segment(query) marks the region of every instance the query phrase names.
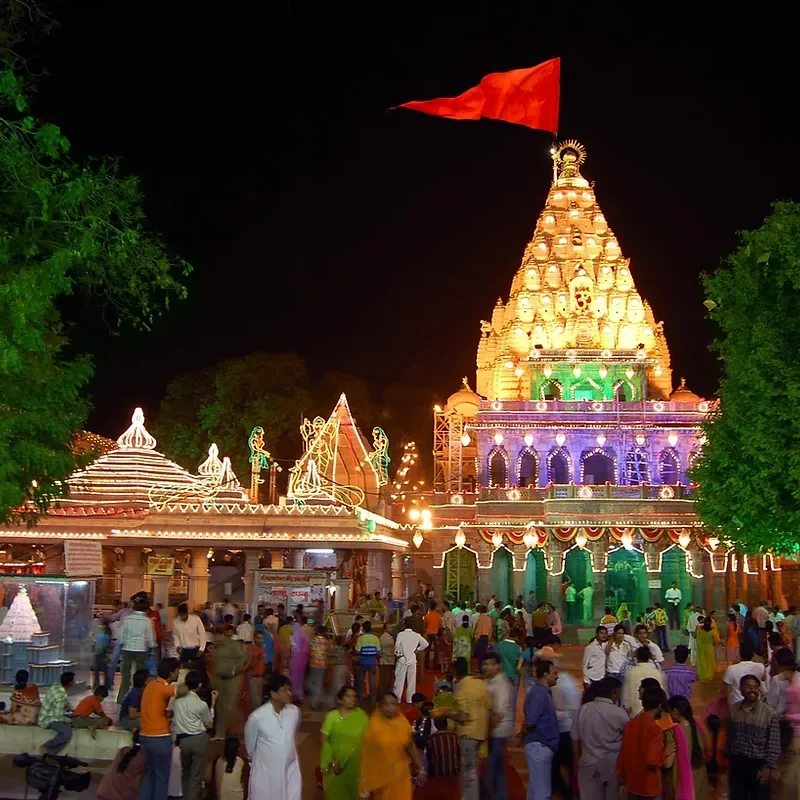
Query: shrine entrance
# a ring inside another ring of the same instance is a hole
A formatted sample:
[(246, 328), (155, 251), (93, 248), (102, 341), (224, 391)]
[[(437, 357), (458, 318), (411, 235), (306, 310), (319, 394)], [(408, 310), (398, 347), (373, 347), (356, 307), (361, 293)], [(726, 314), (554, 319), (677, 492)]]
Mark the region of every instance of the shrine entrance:
[(445, 554), (445, 566), (444, 599), (461, 604), (467, 600), (474, 600), (476, 596), (476, 586), (477, 564), (475, 555), (472, 551), (461, 548), (455, 548)]
[(627, 609), (629, 618), (633, 625), (638, 616), (644, 613), (649, 603), (648, 579), (643, 554), (637, 551), (621, 548), (609, 553), (605, 584), (606, 590), (605, 605), (611, 607), (614, 614), (620, 619), (619, 609), (623, 607)]
[(526, 559), (525, 577), (524, 586), (524, 599), (527, 600), (531, 591), (535, 593), (536, 603), (547, 600), (547, 574), (543, 552), (537, 548), (529, 550)]
[[(691, 578), (686, 569), (686, 560), (684, 552), (674, 545), (663, 553), (661, 563), (661, 581), (660, 600), (664, 608), (668, 608), (665, 598), (666, 591), (671, 587), (673, 582), (677, 582), (681, 593), (681, 600), (679, 607), (681, 620), (685, 606), (693, 600)], [(713, 576), (707, 576), (710, 581)]]
[(498, 599), (504, 603), (509, 603), (513, 601), (513, 559), (511, 554), (505, 547), (501, 547), (494, 552), (490, 574), (490, 582), (492, 593), (496, 595)]
[(593, 625), (593, 605), (594, 583), (590, 554), (584, 549), (575, 547), (566, 553), (565, 562), (565, 568), (563, 580), (570, 580), (577, 592), (575, 615), (577, 618), (576, 623), (583, 625)]

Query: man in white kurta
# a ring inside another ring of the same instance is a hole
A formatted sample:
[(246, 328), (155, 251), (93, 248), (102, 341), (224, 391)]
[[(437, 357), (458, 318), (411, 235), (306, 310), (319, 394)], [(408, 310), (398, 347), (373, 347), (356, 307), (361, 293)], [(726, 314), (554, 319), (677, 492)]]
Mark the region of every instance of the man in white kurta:
[(265, 686), (270, 700), (249, 714), (244, 730), (245, 744), (251, 765), (248, 797), (252, 800), (300, 800), (302, 787), (300, 770), (295, 740), (300, 720), (299, 708), (291, 703), (292, 698), (291, 683), (285, 675), (270, 675)]

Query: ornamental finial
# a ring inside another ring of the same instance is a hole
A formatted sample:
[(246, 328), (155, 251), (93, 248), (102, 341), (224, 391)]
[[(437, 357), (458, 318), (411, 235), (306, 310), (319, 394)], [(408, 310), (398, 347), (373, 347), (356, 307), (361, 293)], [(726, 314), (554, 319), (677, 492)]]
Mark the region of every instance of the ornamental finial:
[(122, 449), (154, 450), (157, 443), (156, 439), (148, 432), (144, 426), (144, 416), (142, 408), (138, 407), (134, 410), (130, 427), (116, 440), (121, 450)]

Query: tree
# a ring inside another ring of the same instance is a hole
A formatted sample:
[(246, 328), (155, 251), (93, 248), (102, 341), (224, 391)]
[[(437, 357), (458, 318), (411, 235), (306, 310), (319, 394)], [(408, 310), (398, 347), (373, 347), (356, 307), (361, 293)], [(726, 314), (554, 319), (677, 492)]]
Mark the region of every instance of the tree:
[(300, 456), (299, 427), (304, 414), (310, 414), (311, 402), (306, 364), (294, 354), (272, 354), (256, 353), (240, 358), (229, 359), (207, 370), (195, 371), (179, 376), (169, 383), (154, 428), (162, 450), (192, 471), (204, 460), (211, 442), (216, 442), (222, 456), (229, 456), (235, 472), (245, 486), (248, 481), (248, 436), (255, 425), (262, 425), (265, 431), (265, 446), (274, 456), (283, 452), (294, 459)]
[(712, 275), (703, 276), (707, 307), (720, 332), (712, 345), (724, 367), (719, 394), (720, 403), (704, 427), (706, 440), (690, 476), (698, 483), (696, 509), (710, 532), (719, 532), (745, 552), (797, 552), (800, 529), (800, 366), (797, 355), (800, 338), (800, 204), (781, 202), (774, 205), (762, 228), (742, 233), (740, 245)]
[(37, 4), (3, 0), (0, 27), (0, 521), (14, 516), (26, 499), (32, 501), (31, 510), (22, 515), (33, 521), (62, 490), (61, 483), (75, 466), (69, 442), (84, 423), (89, 405), (82, 393), (93, 371), (88, 356), (67, 354), (69, 320), (63, 315), (64, 298), (77, 293), (99, 306), (110, 325), (129, 324), (147, 328), (170, 300), (186, 293), (175, 274), (187, 274), (189, 265), (168, 255), (162, 242), (148, 230), (137, 178), (123, 175), (117, 162), (105, 158), (78, 164), (69, 157), (70, 143), (57, 126), (43, 122), (31, 114), (25, 92), (31, 81), (25, 60), (17, 54), (27, 26), (44, 22)]

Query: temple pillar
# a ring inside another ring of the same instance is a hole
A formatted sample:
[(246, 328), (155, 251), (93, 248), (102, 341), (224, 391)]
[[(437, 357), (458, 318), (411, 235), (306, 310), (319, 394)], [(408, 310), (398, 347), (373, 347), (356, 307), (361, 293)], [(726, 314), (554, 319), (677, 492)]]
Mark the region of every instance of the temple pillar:
[(298, 570), (304, 569), (304, 563), (305, 549), (293, 549), (292, 552), (292, 568)]
[(332, 583), (337, 587), (334, 596), (334, 609), (337, 611), (345, 611), (350, 609), (350, 601), (351, 579), (335, 578)]
[(274, 570), (277, 569), (283, 569), (284, 565), (283, 556), (283, 550), (269, 550), (268, 552), (270, 559), (270, 568)]
[(514, 565), (522, 565), (522, 571), (513, 570), (512, 575), (512, 603), (520, 595), (524, 595), (525, 570), (527, 555), (527, 548), (522, 548), (521, 552), (519, 548), (515, 548), (514, 555)]
[(45, 575), (63, 575), (65, 568), (65, 557), (63, 545), (57, 545), (53, 547), (49, 547), (45, 550), (44, 571)]
[(770, 601), (772, 600), (771, 593), (772, 588), (770, 584), (769, 576), (769, 572), (766, 567), (763, 557), (759, 556), (756, 562), (756, 557), (751, 558), (751, 563), (755, 561), (758, 565), (759, 574), (758, 576), (759, 596), (757, 603), (765, 600)]
[(403, 575), (403, 568), (402, 557), (398, 552), (392, 553), (390, 568), (391, 582), (391, 591), (395, 598), (405, 597)]
[(257, 605), (258, 583), (258, 571), (260, 567), (260, 551), (253, 549), (246, 549), (243, 551), (245, 561), (243, 578), (245, 603), (250, 613), (254, 613)]
[(208, 561), (208, 549), (204, 547), (195, 547), (191, 549), (191, 568), (189, 578), (189, 584), (188, 603), (191, 610), (204, 606), (208, 599), (209, 578)]
[(560, 544), (551, 540), (546, 546), (548, 547), (548, 556), (551, 568), (547, 571), (546, 584), (546, 596), (544, 597), (537, 593), (536, 598), (537, 602), (548, 602), (558, 609), (561, 593), (561, 585), (563, 578), (563, 564), (564, 554)]
[(153, 606), (161, 602), (163, 608), (169, 608), (169, 590), (170, 576), (155, 575), (151, 576), (152, 586), (152, 593), (151, 602)]
[(745, 572), (744, 554), (737, 554), (737, 562), (738, 560), (736, 576), (736, 597), (743, 603), (748, 604), (747, 581), (747, 576)]
[(703, 606), (706, 611), (716, 610), (714, 595), (714, 591), (717, 581), (714, 580), (715, 576), (711, 568), (710, 558), (704, 549), (698, 549), (695, 569), (705, 577), (699, 581), (703, 589)]
[(725, 604), (726, 610), (731, 607), (736, 596), (736, 572), (733, 568), (732, 563), (734, 556), (731, 552), (728, 557), (725, 578), (726, 600)]
[(132, 596), (143, 589), (143, 585), (144, 571), (141, 562), (141, 549), (136, 547), (125, 547), (124, 563), (121, 566), (121, 575), (122, 579), (121, 600), (128, 602)]

